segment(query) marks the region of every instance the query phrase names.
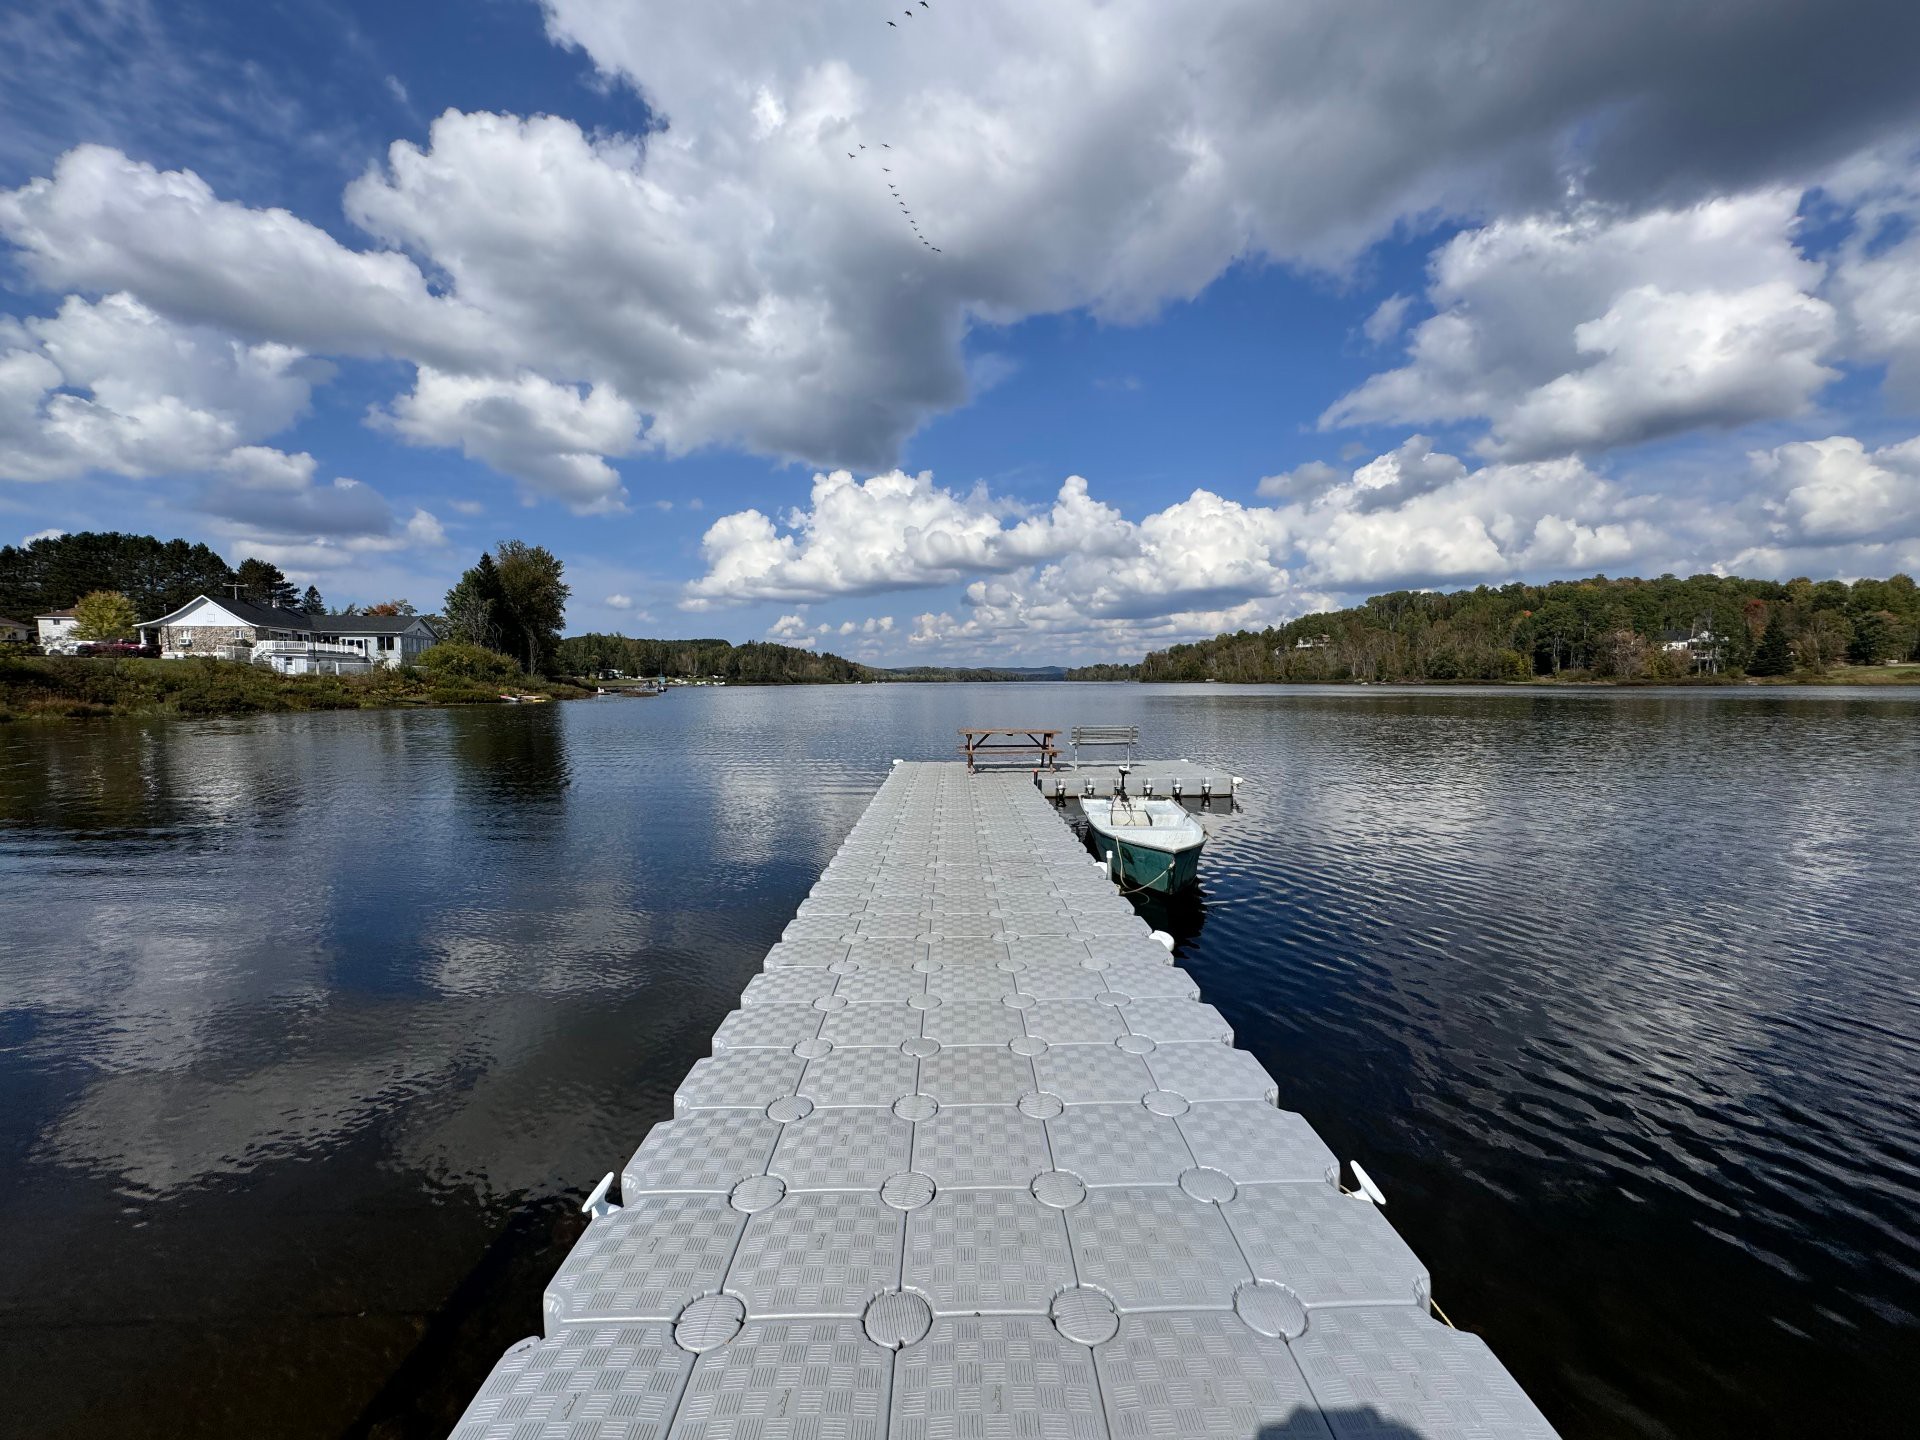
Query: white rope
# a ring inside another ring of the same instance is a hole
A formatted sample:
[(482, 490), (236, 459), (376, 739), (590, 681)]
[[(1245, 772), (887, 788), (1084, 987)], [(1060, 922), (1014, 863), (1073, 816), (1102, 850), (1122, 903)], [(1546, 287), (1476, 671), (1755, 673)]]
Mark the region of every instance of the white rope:
[[(1129, 889), (1122, 885), (1118, 893), (1123, 896), (1138, 893), (1149, 888), (1158, 881), (1165, 880), (1171, 873), (1177, 862), (1177, 856), (1171, 856), (1160, 876), (1154, 877), (1133, 888)], [(1124, 875), (1124, 862), (1122, 862), (1120, 874)], [(1117, 842), (1114, 854), (1119, 854)]]

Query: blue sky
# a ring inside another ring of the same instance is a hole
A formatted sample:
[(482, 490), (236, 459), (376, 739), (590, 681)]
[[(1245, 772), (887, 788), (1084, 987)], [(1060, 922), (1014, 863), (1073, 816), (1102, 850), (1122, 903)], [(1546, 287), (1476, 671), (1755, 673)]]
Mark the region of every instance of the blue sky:
[(428, 609), (480, 550), (511, 536), (554, 548), (575, 586), (569, 628), (790, 640), (885, 663), (1107, 660), (1396, 588), (1706, 568), (1786, 576), (1885, 574), (1920, 563), (1920, 101), (1898, 58), (1920, 48), (1911, 6), (1763, 1), (1700, 15), (1636, 0), (1609, 7), (1471, 0), (1445, 15), (1405, 4), (1224, 1), (1198, 13), (1140, 0), (943, 4), (887, 29), (885, 5), (596, 0), (166, 6), (119, 0), (39, 6), (0, 20), (0, 538), (113, 527), (206, 539), (233, 560), (259, 553), (340, 603), (404, 596)]

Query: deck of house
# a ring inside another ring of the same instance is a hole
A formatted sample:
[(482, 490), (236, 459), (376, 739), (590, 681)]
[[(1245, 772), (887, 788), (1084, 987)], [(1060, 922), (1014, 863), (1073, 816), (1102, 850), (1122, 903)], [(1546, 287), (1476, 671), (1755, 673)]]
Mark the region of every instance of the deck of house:
[(1554, 1433), (1483, 1342), (1434, 1318), (1428, 1273), (1374, 1204), (1341, 1188), (1341, 1164), (1302, 1117), (1277, 1108), (1278, 1086), (1108, 882), (1030, 774), (971, 774), (958, 763), (897, 765), (675, 1096), (674, 1115), (646, 1135), (545, 1293), (543, 1335), (515, 1344), (497, 1364), (455, 1431), (459, 1439), (881, 1440), (885, 1437), (1340, 1437), (1529, 1440)]

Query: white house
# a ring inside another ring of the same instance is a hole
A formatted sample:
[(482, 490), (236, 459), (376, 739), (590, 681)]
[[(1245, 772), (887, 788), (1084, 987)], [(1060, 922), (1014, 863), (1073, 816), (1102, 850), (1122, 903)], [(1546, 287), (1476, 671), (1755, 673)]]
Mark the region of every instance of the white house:
[(33, 640), (34, 628), (21, 621), (0, 615), (0, 642), (26, 644)]
[(423, 617), (319, 614), (202, 595), (172, 613), (140, 624), (141, 643), (157, 645), (163, 657), (208, 656), (267, 664), (284, 673), (352, 673), (381, 665), (398, 666), (412, 663), (439, 638)]
[(1698, 619), (1689, 630), (1669, 629), (1663, 631), (1660, 638), (1661, 647), (1664, 652), (1686, 655), (1694, 670), (1717, 674), (1723, 649), (1721, 638), (1712, 631), (1708, 622)]
[(75, 642), (71, 635), (77, 624), (73, 609), (69, 608), (47, 612), (34, 616), (38, 634), (38, 642), (45, 652), (52, 654), (71, 648)]

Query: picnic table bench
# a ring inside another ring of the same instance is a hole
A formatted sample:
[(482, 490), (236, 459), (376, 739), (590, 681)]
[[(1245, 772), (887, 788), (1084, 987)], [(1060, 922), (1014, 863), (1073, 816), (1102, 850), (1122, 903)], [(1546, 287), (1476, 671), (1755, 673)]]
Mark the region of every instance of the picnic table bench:
[(1031, 760), (1045, 768), (1055, 768), (1060, 754), (1057, 744), (1058, 730), (1049, 728), (991, 727), (991, 728), (959, 728), (960, 746), (970, 772), (976, 771), (981, 761), (1014, 760)]

